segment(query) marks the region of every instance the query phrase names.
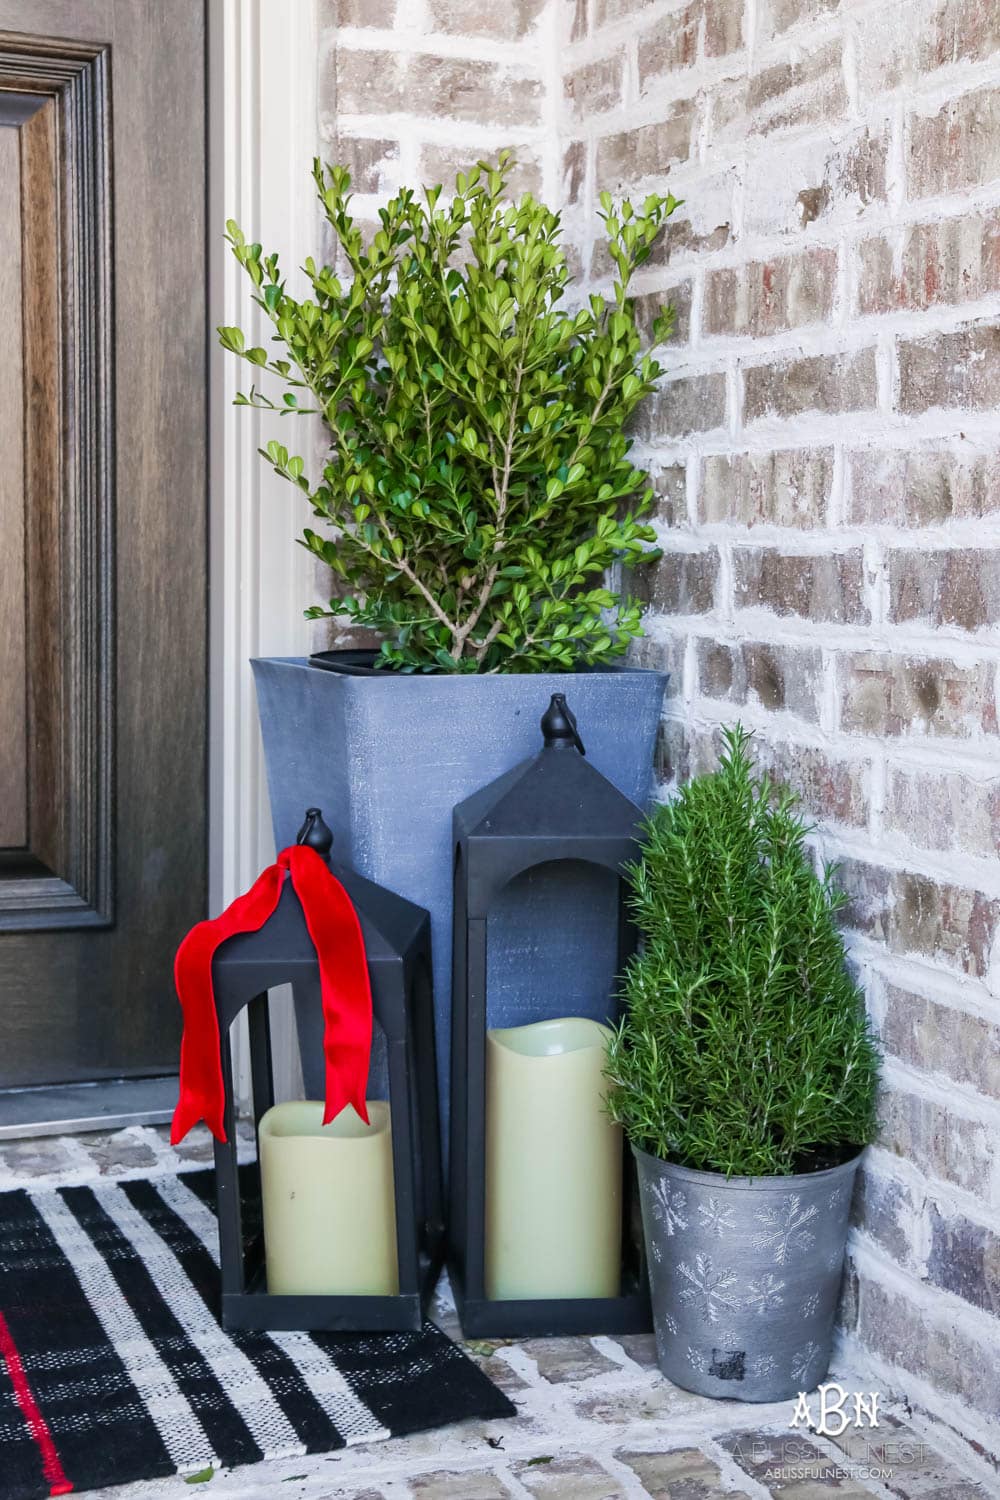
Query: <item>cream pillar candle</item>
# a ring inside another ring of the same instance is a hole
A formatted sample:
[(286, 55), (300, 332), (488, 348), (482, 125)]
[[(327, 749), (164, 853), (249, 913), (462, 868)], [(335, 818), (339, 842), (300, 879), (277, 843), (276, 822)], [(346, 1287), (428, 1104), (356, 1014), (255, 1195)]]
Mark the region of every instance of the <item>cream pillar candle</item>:
[(268, 1292), (277, 1294), (392, 1295), (399, 1293), (390, 1112), (386, 1102), (368, 1101), (368, 1127), (349, 1105), (328, 1125), (321, 1124), (324, 1106), (320, 1101), (288, 1101), (270, 1108), (261, 1119), (258, 1132)]
[(612, 1297), (620, 1292), (622, 1216), (622, 1135), (604, 1110), (607, 1028), (586, 1018), (566, 1018), (487, 1032), (486, 1083), (486, 1206), (485, 1275), (487, 1296), (494, 1299)]

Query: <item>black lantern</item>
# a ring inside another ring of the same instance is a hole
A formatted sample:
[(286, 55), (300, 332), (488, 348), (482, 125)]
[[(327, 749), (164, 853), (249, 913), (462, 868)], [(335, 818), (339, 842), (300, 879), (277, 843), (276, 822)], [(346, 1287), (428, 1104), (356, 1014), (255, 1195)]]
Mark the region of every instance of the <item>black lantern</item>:
[[(616, 977), (635, 945), (635, 934), (625, 912), (622, 866), (633, 855), (642, 813), (587, 761), (575, 720), (562, 694), (555, 694), (541, 721), (544, 743), (539, 753), (461, 803), (454, 811), (455, 873), (449, 1265), (462, 1328), (466, 1336), (502, 1337), (641, 1332), (652, 1326), (632, 1155), (604, 1116), (599, 1093), (589, 1115), (600, 1115), (598, 1130), (610, 1132), (612, 1167), (622, 1173), (602, 1233), (614, 1259), (606, 1296), (500, 1290), (487, 1264), (493, 1255), (488, 1207), (489, 1173), (497, 1171), (488, 1130), (488, 1091), (487, 1029), (531, 1018), (531, 1005), (548, 1017), (560, 1010), (551, 977), (540, 987), (530, 971), (544, 942), (544, 928), (556, 883), (579, 895), (577, 916), (610, 951), (596, 1000), (603, 1022), (617, 1018)], [(498, 929), (504, 940), (532, 949), (514, 984), (495, 950), (494, 919), (509, 903)], [(520, 928), (509, 907), (510, 892), (518, 888), (527, 895), (528, 920)], [(564, 941), (558, 961), (564, 971), (573, 964), (573, 947)], [(594, 876), (611, 892), (610, 902), (595, 899)], [(531, 1169), (532, 1137), (523, 1136), (525, 1171)], [(499, 974), (505, 994), (496, 1002), (489, 988)], [(558, 1168), (552, 1163), (553, 1202), (561, 1190)], [(594, 1069), (603, 1093), (603, 1047)], [(540, 871), (545, 875), (533, 894), (530, 883)], [(517, 934), (534, 925), (531, 941)], [(490, 1039), (513, 1033), (489, 1031)], [(528, 1232), (522, 1221), (513, 1232)]]
[(229, 1031), (244, 1006), (248, 1012), (253, 1110), (256, 1127), (274, 1102), (267, 991), (288, 982), (318, 996), (318, 961), (292, 881), (286, 879), (276, 911), (259, 931), (229, 938), (217, 952), (212, 969), (224, 1085), (226, 1142), (215, 1143), (216, 1191), (220, 1235), (223, 1326), (229, 1329), (384, 1331), (419, 1329), (444, 1258), (443, 1203), (435, 1062), (429, 913), (329, 859), (333, 838), (318, 809), (310, 809), (298, 837), (324, 857), (355, 906), (365, 944), (374, 1018), (385, 1034), (385, 1071), (391, 1114), (391, 1142), (399, 1295), (369, 1296), (318, 1294), (275, 1295), (267, 1290), (258, 1167), (238, 1170)]

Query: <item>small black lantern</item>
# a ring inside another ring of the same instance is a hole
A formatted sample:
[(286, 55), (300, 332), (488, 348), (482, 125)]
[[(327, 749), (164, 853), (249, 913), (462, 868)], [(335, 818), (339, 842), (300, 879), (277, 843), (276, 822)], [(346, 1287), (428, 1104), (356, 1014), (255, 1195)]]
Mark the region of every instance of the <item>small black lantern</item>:
[[(563, 695), (555, 693), (541, 721), (544, 743), (539, 753), (459, 804), (454, 811), (455, 874), (449, 1224), (449, 1267), (462, 1328), (467, 1337), (502, 1337), (643, 1332), (652, 1326), (634, 1166), (622, 1140), (621, 1255), (617, 1296), (490, 1296), (487, 1275), (487, 1027), (508, 1024), (508, 1016), (494, 1015), (488, 989), (491, 919), (518, 878), (540, 869), (572, 883), (574, 866), (604, 872), (613, 889), (608, 943), (614, 946), (614, 976), (635, 948), (635, 932), (626, 915), (621, 867), (634, 853), (642, 812), (587, 761), (576, 723)], [(614, 977), (599, 998), (607, 1022), (618, 1016)], [(522, 975), (513, 1008), (522, 1013), (530, 978)], [(594, 908), (593, 920), (607, 926), (607, 907)]]
[(267, 990), (288, 982), (318, 996), (318, 959), (292, 882), (286, 879), (274, 915), (257, 931), (232, 937), (219, 948), (211, 968), (221, 1044), (226, 1142), (215, 1142), (216, 1193), (220, 1236), (223, 1327), (231, 1329), (387, 1331), (419, 1329), (444, 1258), (443, 1198), (435, 1059), (429, 913), (329, 858), (333, 838), (318, 809), (309, 809), (298, 838), (323, 856), (355, 906), (365, 944), (374, 1016), (386, 1038), (385, 1072), (390, 1110), (399, 1291), (397, 1295), (275, 1294), (268, 1292), (260, 1209), (260, 1175), (257, 1165), (242, 1179), (238, 1168), (232, 1070), (229, 1041), (230, 1026), (245, 1007), (248, 1012), (251, 1080), (255, 1126), (274, 1102)]

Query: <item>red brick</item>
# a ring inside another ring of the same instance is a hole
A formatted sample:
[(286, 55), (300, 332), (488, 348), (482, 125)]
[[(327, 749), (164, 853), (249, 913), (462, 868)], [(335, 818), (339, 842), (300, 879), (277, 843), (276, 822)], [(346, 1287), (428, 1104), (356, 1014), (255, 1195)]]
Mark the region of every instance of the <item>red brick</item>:
[[(484, 4), (482, 0), (427, 0), (431, 29), (461, 36), (484, 36), (506, 41), (517, 41), (526, 36), (536, 25), (547, 0), (507, 0), (502, 4)], [(367, 5), (369, 0), (354, 0), (354, 4)]]
[(673, 105), (665, 121), (640, 126), (617, 134), (599, 138), (597, 142), (597, 185), (599, 190), (614, 190), (623, 186), (634, 189), (635, 182), (651, 176), (660, 177), (669, 163), (688, 160), (691, 148), (694, 113), (692, 102), (685, 100)]
[(1000, 90), (992, 83), (952, 100), (931, 117), (913, 113), (907, 121), (908, 149), (908, 186), (911, 198), (958, 191), (994, 180), (1000, 175)]
[[(1000, 10), (996, 5), (978, 0), (940, 0), (932, 8), (924, 24), (914, 29), (919, 49), (919, 66), (924, 71), (930, 71), (962, 60), (983, 61), (1000, 50)], [(901, 16), (905, 24), (905, 7)]]
[(651, 467), (650, 476), (656, 496), (654, 518), (670, 528), (687, 525), (686, 466), (681, 463), (658, 468)]
[(727, 56), (739, 50), (743, 44), (744, 0), (704, 0), (704, 49), (707, 57)]
[(740, 268), (712, 270), (706, 275), (703, 316), (704, 331), (708, 334), (748, 334), (755, 337), (765, 336), (783, 330), (829, 320), (832, 312), (837, 278), (837, 251), (824, 248), (812, 248), (798, 255), (784, 257), (768, 262), (756, 262)]
[(849, 455), (850, 493), (847, 510), (849, 522), (862, 525), (883, 524), (928, 527), (952, 519), (974, 519), (995, 510), (1000, 489), (1000, 453), (955, 452), (952, 448), (916, 447), (907, 449), (859, 450)]
[(822, 652), (817, 648), (780, 645), (766, 642), (742, 642), (731, 644), (700, 639), (697, 644), (698, 689), (704, 696), (739, 704), (755, 703), (771, 711), (787, 711), (813, 722), (818, 721), (822, 682)]
[(639, 435), (651, 441), (664, 438), (677, 438), (692, 432), (707, 431), (720, 427), (725, 423), (726, 387), (724, 373), (675, 378), (658, 390), (637, 413), (636, 430)]
[[(460, 144), (452, 145), (425, 143), (421, 149), (420, 168), (421, 181), (428, 183), (442, 183), (449, 189), (453, 187), (457, 173), (467, 172), (474, 154)], [(509, 184), (508, 190), (512, 197), (527, 192), (538, 195), (541, 189), (541, 162), (533, 147), (524, 143), (508, 146), (513, 153), (514, 159), (508, 173)], [(500, 148), (486, 154), (493, 160)]]
[(864, 558), (859, 547), (845, 552), (810, 555), (783, 552), (775, 548), (739, 547), (733, 553), (733, 605), (739, 609), (763, 607), (781, 616), (794, 615), (815, 621), (842, 623), (868, 623), (870, 615), (863, 598)]
[(708, 612), (713, 608), (719, 564), (718, 552), (714, 549), (694, 552), (673, 549), (668, 546), (658, 563), (634, 570), (635, 586), (630, 591), (656, 609), (672, 614), (695, 614)]
[(661, 312), (665, 304), (669, 304), (674, 310), (673, 330), (669, 341), (671, 346), (687, 343), (690, 337), (690, 322), (692, 295), (692, 284), (690, 279), (659, 291), (637, 295), (633, 300), (637, 324), (646, 345), (652, 345), (653, 337), (652, 324)]
[(867, 825), (869, 804), (868, 783), (869, 766), (866, 760), (847, 760), (835, 758), (819, 747), (799, 743), (791, 744), (785, 739), (770, 741), (757, 732), (753, 741), (754, 758), (758, 768), (769, 772), (775, 781), (792, 789), (801, 799), (803, 811), (816, 820), (863, 828)]
[(883, 1148), (910, 1162), (927, 1176), (949, 1182), (989, 1200), (992, 1154), (991, 1132), (985, 1124), (953, 1113), (940, 1104), (915, 1094), (886, 1087), (880, 1099), (881, 1126), (878, 1141)]
[(839, 8), (840, 0), (763, 0), (758, 15), (759, 36), (764, 39), (769, 35), (779, 35), (798, 23), (806, 27), (833, 13)]
[(568, 204), (575, 204), (581, 201), (584, 189), (586, 173), (587, 147), (585, 141), (579, 140), (570, 143), (564, 151), (562, 169), (563, 201)]
[[(752, 234), (796, 233), (807, 224), (843, 220), (853, 225), (868, 209), (886, 202), (888, 128), (884, 125), (860, 126), (851, 131), (838, 131), (835, 140), (813, 137), (783, 145), (779, 164), (770, 150), (753, 154), (747, 164), (744, 207), (745, 231)], [(746, 131), (737, 120), (734, 134), (737, 141)]]
[(638, 51), (640, 90), (647, 93), (651, 82), (694, 64), (698, 55), (699, 33), (702, 37), (705, 55), (710, 58), (730, 55), (742, 46), (744, 0), (692, 0), (681, 9), (661, 18), (639, 34)]
[(595, 0), (595, 23), (597, 28), (627, 17), (634, 17), (634, 0)]
[(912, 733), (951, 738), (997, 732), (992, 666), (987, 664), (959, 665), (946, 659), (900, 657), (876, 652), (846, 653), (838, 658), (837, 671), (842, 726), (847, 730), (877, 736), (896, 736)]
[(889, 617), (896, 622), (919, 620), (934, 626), (953, 626), (966, 631), (975, 631), (1000, 622), (1000, 551), (968, 548), (944, 551), (900, 550), (889, 553)]
[(339, 27), (361, 27), (385, 29), (391, 30), (395, 23), (397, 0), (336, 0), (336, 4), (329, 19), (329, 25)]
[(703, 462), (698, 508), (700, 520), (707, 523), (729, 522), (751, 526), (758, 523), (805, 528), (820, 526), (825, 523), (833, 477), (833, 450), (828, 448), (707, 456)]
[(744, 370), (745, 399), (744, 416), (748, 423), (767, 416), (790, 416), (809, 411), (843, 412), (873, 408), (876, 403), (877, 388), (874, 351), (866, 349), (855, 353), (817, 355), (790, 361), (751, 366)]
[(591, 115), (619, 106), (623, 92), (625, 57), (620, 49), (608, 56), (598, 59), (563, 77), (564, 95), (570, 107), (569, 112), (576, 120), (589, 119)]
[(531, 125), (540, 120), (542, 91), (540, 79), (502, 65), (465, 58), (444, 58), (423, 54), (356, 50), (339, 47), (336, 52), (336, 108), (340, 114), (412, 113), (480, 123)]
[(807, 122), (817, 124), (844, 114), (848, 105), (841, 58), (841, 42), (837, 39), (819, 44), (816, 48), (792, 59), (779, 62), (750, 77), (746, 100), (749, 130), (754, 133), (769, 133)]
[[(614, 1456), (637, 1476), (641, 1485), (631, 1492), (661, 1498), (673, 1496), (678, 1500), (685, 1496), (693, 1500), (711, 1500), (729, 1494), (728, 1480), (724, 1481), (718, 1463), (698, 1446), (690, 1447), (672, 1447), (664, 1451), (619, 1449)], [(598, 1496), (614, 1497), (624, 1495), (625, 1491), (612, 1483), (585, 1489), (583, 1485), (566, 1487), (560, 1493), (575, 1500), (585, 1500), (589, 1496), (596, 1500)], [(560, 1491), (554, 1488), (543, 1493), (551, 1500), (558, 1500)]]
[[(1000, 1345), (988, 1320), (957, 1320), (950, 1306), (942, 1305), (936, 1316), (928, 1316), (925, 1297), (911, 1299), (894, 1287), (866, 1277), (861, 1284), (857, 1330), (860, 1341), (886, 1362), (903, 1370), (918, 1372), (921, 1379), (940, 1392), (957, 1397), (992, 1423), (996, 1415), (996, 1394), (1000, 1389)], [(947, 1497), (947, 1488), (938, 1485), (938, 1496)]]
[(899, 1264), (911, 1270), (919, 1270), (920, 1263), (915, 1247), (922, 1203), (919, 1198), (915, 1201), (910, 1189), (896, 1179), (873, 1170), (865, 1157), (857, 1176), (851, 1212), (851, 1223), (860, 1228)]
[(893, 247), (884, 236), (863, 242), (860, 248), (859, 310), (863, 313), (881, 313), (895, 308), (922, 309), (939, 304), (956, 304), (1000, 291), (1000, 212), (913, 226), (905, 232), (900, 271), (895, 271)]
[(399, 140), (345, 136), (341, 135), (330, 145), (330, 159), (347, 168), (351, 174), (353, 190), (360, 193), (377, 193), (385, 186), (387, 179), (394, 185), (399, 159)]
[(876, 865), (849, 859), (837, 863), (837, 882), (850, 898), (844, 914), (846, 925), (887, 946), (891, 953), (932, 959), (977, 978), (983, 978), (989, 969), (990, 953), (1000, 915), (997, 902), (977, 890), (945, 883), (910, 871), (890, 871)]
[(983, 61), (1000, 49), (1000, 10), (987, 0), (907, 0), (884, 1), (860, 17), (857, 55), (861, 99), (870, 101), (900, 86), (912, 86), (918, 76), (963, 61)]
[(955, 851), (973, 856), (994, 857), (1000, 852), (1000, 778), (985, 781), (959, 770), (951, 771), (914, 770), (898, 766), (889, 771), (884, 818), (886, 830), (904, 835), (912, 843), (930, 849)]
[(630, 666), (655, 670), (668, 674), (666, 696), (668, 700), (679, 696), (683, 690), (685, 647), (685, 638), (680, 635), (667, 635), (659, 628), (655, 638), (645, 635), (633, 641), (629, 649), (628, 660)]
[(984, 1312), (995, 1315), (1000, 1314), (1000, 1234), (956, 1211), (945, 1213), (934, 1202), (928, 1207), (931, 1237), (926, 1266), (927, 1277), (934, 1285), (952, 1293)]
[(976, 325), (949, 333), (933, 334), (920, 339), (902, 342), (899, 347), (900, 409), (907, 413), (917, 413), (934, 408), (955, 408), (991, 410), (995, 407), (1000, 383), (1000, 327), (993, 325)]
[(922, 875), (907, 872), (894, 875), (891, 883), (892, 901), (888, 937), (890, 948), (896, 952), (921, 954), (948, 962), (981, 979), (988, 971), (991, 945), (997, 929), (998, 903), (978, 891), (938, 882)]
[(888, 1052), (925, 1073), (945, 1075), (956, 1083), (965, 1084), (994, 1099), (1000, 1099), (1000, 1024), (890, 984), (887, 988), (885, 1016), (880, 1029), (881, 1041)]
[(640, 90), (646, 92), (650, 81), (691, 65), (696, 61), (701, 7), (697, 0), (693, 1), (676, 13), (664, 16), (650, 27), (641, 32), (638, 39), (638, 58)]

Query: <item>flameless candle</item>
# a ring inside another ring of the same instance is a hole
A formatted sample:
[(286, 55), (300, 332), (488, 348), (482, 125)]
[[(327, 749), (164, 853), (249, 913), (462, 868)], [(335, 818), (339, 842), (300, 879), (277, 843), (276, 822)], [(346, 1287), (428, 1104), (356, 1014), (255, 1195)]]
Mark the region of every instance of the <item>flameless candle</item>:
[(349, 1105), (329, 1125), (322, 1125), (324, 1106), (320, 1101), (288, 1101), (270, 1108), (260, 1120), (259, 1141), (267, 1283), (270, 1294), (397, 1295), (398, 1275), (390, 1112), (387, 1102), (367, 1101), (370, 1124), (366, 1125)]
[(622, 1135), (604, 1109), (607, 1028), (586, 1018), (566, 1018), (487, 1032), (486, 1089), (486, 1230), (485, 1275), (487, 1296), (493, 1299), (615, 1297), (620, 1291), (622, 1215)]

